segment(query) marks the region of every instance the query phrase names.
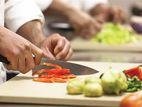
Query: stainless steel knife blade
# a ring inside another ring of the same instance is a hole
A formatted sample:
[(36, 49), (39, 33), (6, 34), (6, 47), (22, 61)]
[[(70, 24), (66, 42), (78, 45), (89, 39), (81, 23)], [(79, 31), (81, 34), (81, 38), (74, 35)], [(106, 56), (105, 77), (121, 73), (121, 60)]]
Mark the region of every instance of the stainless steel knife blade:
[[(96, 70), (89, 67), (77, 64), (64, 61), (56, 60), (52, 60), (45, 58), (43, 58), (41, 62), (41, 63), (46, 62), (54, 64), (57, 64), (64, 68), (70, 69), (71, 73), (72, 73), (76, 75), (87, 75), (92, 74), (100, 72)], [(31, 70), (34, 71), (32, 72), (42, 69), (50, 68), (44, 65), (39, 65), (39, 66)], [(7, 59), (7, 58), (1, 55), (0, 56), (0, 62), (3, 62), (7, 64), (11, 64), (10, 63)]]
[[(92, 68), (86, 66), (73, 63), (59, 60), (52, 60), (45, 58), (43, 58), (41, 62), (41, 63), (46, 62), (54, 64), (57, 64), (64, 68), (70, 69), (72, 71), (70, 72), (76, 75), (86, 75), (98, 73), (99, 71), (96, 70)], [(33, 72), (38, 70), (43, 69), (50, 68), (44, 65), (41, 65), (37, 67), (32, 70)]]

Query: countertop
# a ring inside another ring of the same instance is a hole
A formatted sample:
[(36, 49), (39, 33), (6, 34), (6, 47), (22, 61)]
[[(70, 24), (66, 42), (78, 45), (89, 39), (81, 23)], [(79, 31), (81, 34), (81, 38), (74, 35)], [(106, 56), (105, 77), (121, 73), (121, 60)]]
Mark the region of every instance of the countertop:
[[(125, 94), (121, 96), (107, 96), (105, 95), (101, 97), (97, 98), (91, 98), (85, 97), (82, 95), (72, 96), (74, 95), (68, 95), (66, 91), (66, 83), (47, 83), (33, 82), (32, 79), (31, 72), (30, 72), (26, 74), (20, 74), (15, 77), (7, 82), (1, 85), (0, 88), (0, 106), (7, 107), (8, 107), (8, 103), (13, 103), (14, 105), (18, 105), (22, 107), (24, 107), (27, 105), (34, 107), (36, 107), (33, 105), (42, 105), (41, 107), (45, 105), (49, 105), (51, 107), (50, 105), (54, 105), (52, 106), (54, 107), (58, 106), (58, 107), (62, 106), (63, 107), (68, 106), (66, 107), (75, 106), (91, 106), (95, 107), (99, 106), (100, 107), (104, 106), (109, 107), (118, 107), (121, 100), (124, 96)], [(110, 70), (110, 66), (114, 71), (121, 71), (128, 68), (138, 65), (138, 63), (120, 63), (100, 62), (87, 62), (79, 61), (81, 62), (75, 61), (72, 63), (76, 63), (84, 65), (95, 69), (101, 72), (91, 75), (93, 76), (98, 76), (104, 72)]]

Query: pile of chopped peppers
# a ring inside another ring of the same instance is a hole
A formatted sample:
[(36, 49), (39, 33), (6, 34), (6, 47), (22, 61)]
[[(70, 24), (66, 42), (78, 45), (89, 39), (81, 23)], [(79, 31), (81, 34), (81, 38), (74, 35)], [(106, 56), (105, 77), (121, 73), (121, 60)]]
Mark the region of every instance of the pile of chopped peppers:
[(33, 72), (33, 74), (31, 75), (35, 76), (33, 75), (38, 75), (38, 77), (33, 78), (33, 81), (39, 82), (52, 83), (63, 83), (68, 81), (68, 80), (76, 77), (76, 75), (72, 74), (70, 71), (70, 69), (63, 68), (60, 66), (56, 64), (47, 63), (43, 63), (43, 65), (54, 67), (54, 68), (47, 69), (43, 69)]

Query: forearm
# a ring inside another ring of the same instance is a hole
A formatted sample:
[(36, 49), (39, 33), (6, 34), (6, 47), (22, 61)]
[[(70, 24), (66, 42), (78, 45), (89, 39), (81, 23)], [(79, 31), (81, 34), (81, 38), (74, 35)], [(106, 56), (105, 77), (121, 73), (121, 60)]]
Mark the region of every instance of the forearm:
[(76, 13), (76, 9), (72, 8), (72, 7), (65, 3), (61, 0), (53, 0), (52, 4), (50, 6), (46, 11), (45, 9), (45, 14), (47, 10), (48, 12), (48, 9), (55, 12), (60, 14), (63, 15), (63, 16), (68, 18), (72, 13)]
[(40, 44), (45, 38), (42, 30), (42, 26), (41, 22), (37, 20), (34, 20), (26, 23), (18, 29), (17, 33), (31, 42), (37, 46), (40, 46)]

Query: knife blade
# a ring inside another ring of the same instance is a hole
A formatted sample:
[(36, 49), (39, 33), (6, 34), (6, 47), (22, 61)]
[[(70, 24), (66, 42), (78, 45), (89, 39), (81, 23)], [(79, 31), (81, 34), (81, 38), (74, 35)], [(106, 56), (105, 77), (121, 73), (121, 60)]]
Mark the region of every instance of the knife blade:
[[(34, 71), (32, 72), (42, 69), (50, 68), (48, 66), (42, 65), (41, 64), (44, 62), (52, 63), (53, 64), (57, 64), (64, 68), (70, 69), (71, 73), (75, 74), (76, 75), (86, 75), (98, 73), (99, 71), (96, 70), (92, 68), (86, 66), (73, 63), (59, 60), (51, 60), (46, 58), (42, 58), (41, 63), (40, 65), (35, 68), (31, 70)], [(10, 63), (7, 59), (7, 58), (1, 55), (0, 56), (0, 62), (2, 62), (6, 64), (10, 64)]]
[[(43, 58), (41, 62), (41, 64), (44, 62), (46, 62), (59, 65), (64, 68), (70, 69), (71, 73), (75, 74), (76, 75), (86, 75), (98, 73), (99, 71), (96, 70), (92, 68), (82, 65), (69, 62), (65, 61), (57, 60), (52, 60), (45, 58)], [(41, 69), (46, 69), (50, 68), (50, 67), (43, 65), (39, 65), (39, 66), (33, 69), (33, 72)]]

